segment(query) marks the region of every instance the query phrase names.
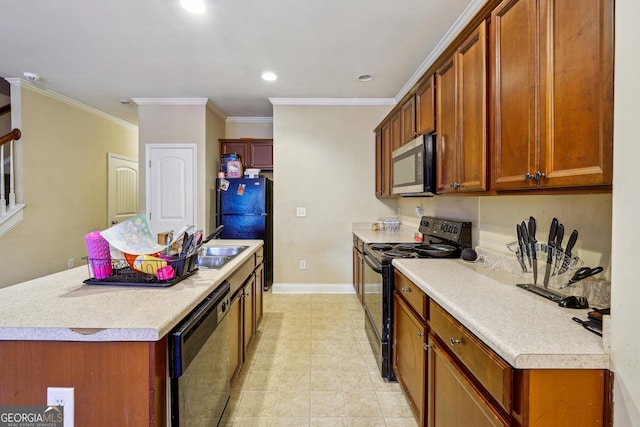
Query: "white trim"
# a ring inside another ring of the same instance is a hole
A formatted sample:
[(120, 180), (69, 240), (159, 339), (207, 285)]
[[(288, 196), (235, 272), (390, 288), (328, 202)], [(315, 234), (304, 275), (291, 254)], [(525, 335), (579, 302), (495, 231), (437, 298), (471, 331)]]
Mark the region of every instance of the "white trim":
[(225, 122), (234, 123), (273, 123), (273, 117), (227, 117)]
[(224, 121), (227, 117), (228, 115), (217, 107), (211, 100), (207, 99), (207, 103), (206, 104), (207, 108), (213, 112), (216, 116)]
[(121, 126), (131, 129), (139, 129), (136, 125), (111, 115), (88, 105), (48, 89), (43, 89), (32, 83), (19, 78), (5, 78), (13, 85), (24, 88), (72, 106), (86, 111), (90, 113), (113, 122)]
[(274, 105), (316, 105), (339, 106), (396, 106), (396, 100), (392, 98), (269, 98), (269, 101)]
[(302, 284), (298, 283), (273, 283), (271, 292), (275, 294), (351, 294), (355, 294), (355, 291), (351, 283), (345, 284), (312, 283), (306, 283)]
[(130, 98), (138, 105), (203, 105), (207, 105), (208, 98)]
[(12, 229), (18, 225), (23, 219), (23, 210), (25, 206), (24, 204), (16, 204), (13, 208), (9, 208), (6, 214), (0, 217), (0, 238), (10, 231)]
[(484, 4), (487, 0), (473, 0), (458, 18), (412, 76), (400, 90), (394, 99), (397, 104), (405, 95), (419, 80), (423, 76), (427, 70), (445, 50), (459, 33), (471, 20)]

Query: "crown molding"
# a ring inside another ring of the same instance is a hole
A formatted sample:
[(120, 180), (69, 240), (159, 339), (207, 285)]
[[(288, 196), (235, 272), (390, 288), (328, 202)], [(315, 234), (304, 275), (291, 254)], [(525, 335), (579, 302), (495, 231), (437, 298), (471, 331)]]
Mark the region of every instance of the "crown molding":
[(43, 89), (35, 84), (19, 78), (5, 78), (11, 85), (29, 90), (39, 94), (56, 100), (80, 109), (115, 123), (116, 124), (133, 130), (137, 130), (138, 126), (124, 120), (118, 118), (95, 108), (83, 103), (48, 89)]
[(396, 95), (394, 99), (397, 103), (403, 98), (420, 79), (428, 69), (438, 58), (470, 21), (486, 2), (486, 0), (473, 0), (462, 13), (435, 47), (412, 76)]
[(138, 105), (192, 105), (207, 105), (208, 101), (208, 98), (130, 98)]
[(234, 123), (273, 123), (273, 117), (227, 117), (225, 122)]
[(396, 100), (392, 98), (269, 98), (269, 101), (274, 105), (313, 105), (336, 106), (396, 106)]

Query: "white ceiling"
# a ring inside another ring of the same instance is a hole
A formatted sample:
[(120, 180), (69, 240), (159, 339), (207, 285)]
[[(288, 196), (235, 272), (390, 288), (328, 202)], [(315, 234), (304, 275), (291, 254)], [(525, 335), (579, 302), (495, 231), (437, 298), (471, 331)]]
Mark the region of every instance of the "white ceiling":
[[(24, 72), (39, 74), (41, 88), (51, 90), (132, 123), (137, 123), (137, 106), (120, 104), (120, 99), (141, 98), (208, 98), (223, 115), (233, 117), (271, 117), (272, 111), (271, 98), (400, 98), (422, 73), (451, 37), (447, 32), (456, 32), (486, 0), (206, 0), (208, 10), (202, 15), (192, 15), (182, 9), (175, 0), (0, 0), (0, 77), (22, 77)], [(273, 70), (279, 79), (270, 83), (260, 79), (263, 70)], [(375, 78), (366, 84), (357, 80), (359, 74), (372, 74)]]

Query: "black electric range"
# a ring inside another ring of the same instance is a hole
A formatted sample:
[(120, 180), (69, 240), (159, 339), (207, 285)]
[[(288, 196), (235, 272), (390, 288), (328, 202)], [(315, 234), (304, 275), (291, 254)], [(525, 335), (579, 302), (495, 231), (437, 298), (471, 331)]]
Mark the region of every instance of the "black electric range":
[(408, 243), (368, 243), (364, 245), (364, 257), (365, 261), (363, 299), (363, 303), (365, 310), (365, 328), (367, 335), (380, 369), (382, 377), (389, 381), (396, 380), (392, 367), (393, 293), (394, 288), (392, 260), (398, 258), (459, 258), (462, 250), (471, 246), (471, 223), (431, 217), (421, 217), (419, 231), (424, 235), (424, 242)]

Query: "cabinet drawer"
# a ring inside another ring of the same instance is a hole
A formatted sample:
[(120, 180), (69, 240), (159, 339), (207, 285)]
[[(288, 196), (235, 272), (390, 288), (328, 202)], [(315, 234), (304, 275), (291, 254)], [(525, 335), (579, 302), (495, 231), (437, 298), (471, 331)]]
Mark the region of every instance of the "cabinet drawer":
[(453, 354), (455, 354), (462, 363), (507, 412), (511, 413), (512, 403), (513, 368), (503, 360), (471, 333), (465, 329), (462, 325), (437, 304), (431, 300), (429, 311), (429, 325), (433, 333), (441, 339)]
[(405, 276), (396, 270), (394, 272), (394, 288), (407, 302), (423, 320), (427, 319), (427, 295)]

